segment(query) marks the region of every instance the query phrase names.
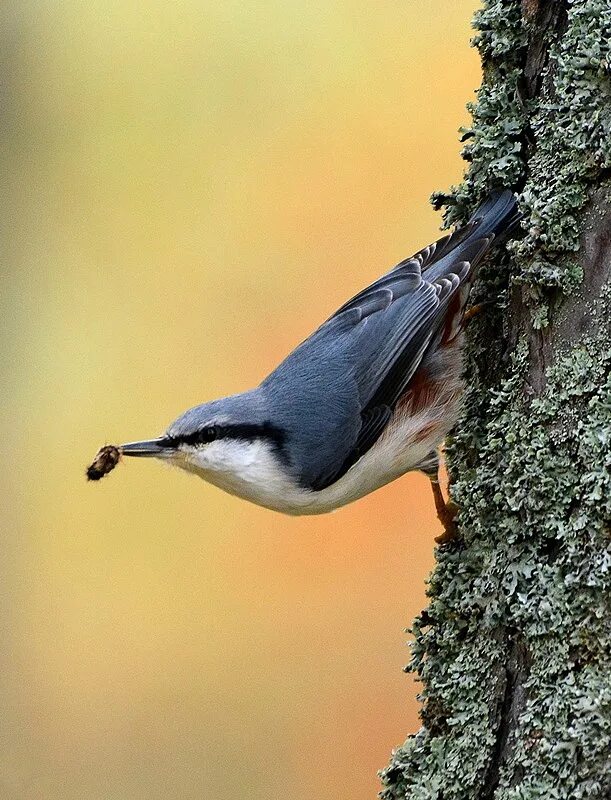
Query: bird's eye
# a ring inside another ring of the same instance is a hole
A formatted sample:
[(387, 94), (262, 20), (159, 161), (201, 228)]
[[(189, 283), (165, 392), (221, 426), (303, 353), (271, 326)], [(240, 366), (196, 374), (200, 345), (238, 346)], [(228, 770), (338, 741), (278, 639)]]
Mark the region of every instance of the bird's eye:
[(219, 428), (213, 425), (201, 429), (197, 434), (197, 443), (202, 444), (209, 443), (213, 441), (218, 437), (219, 433)]

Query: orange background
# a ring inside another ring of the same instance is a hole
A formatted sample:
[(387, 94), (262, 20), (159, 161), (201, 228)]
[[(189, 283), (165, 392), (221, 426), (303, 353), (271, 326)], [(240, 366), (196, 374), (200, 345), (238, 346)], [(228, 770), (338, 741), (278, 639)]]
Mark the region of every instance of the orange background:
[(461, 178), (457, 128), (468, 121), (464, 107), (479, 82), (479, 61), (468, 45), (474, 0), (290, 2), (62, 0), (2, 12), (6, 115), (2, 144), (10, 174), (3, 204), (5, 272), (2, 291), (4, 436), (0, 700), (0, 796), (6, 800), (236, 800), (357, 800), (374, 797), (390, 750), (417, 728), (416, 685), (400, 671), (408, 659), (403, 628), (422, 607), (437, 526), (426, 478), (413, 474), (343, 510), (325, 517), (292, 519), (247, 504), (157, 462), (129, 461), (99, 485), (85, 483), (84, 468), (100, 444), (156, 435), (186, 406), (251, 387), (338, 305), (400, 259), (434, 239), (441, 219), (428, 206), (428, 194)]

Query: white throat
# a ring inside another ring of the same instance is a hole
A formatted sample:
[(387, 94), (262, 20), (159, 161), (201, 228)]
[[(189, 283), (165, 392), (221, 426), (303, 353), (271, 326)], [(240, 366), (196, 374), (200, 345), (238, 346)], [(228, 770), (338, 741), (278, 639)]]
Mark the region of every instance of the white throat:
[(264, 439), (245, 440), (222, 438), (201, 447), (185, 447), (171, 460), (176, 466), (193, 473), (229, 493), (268, 508), (286, 513), (305, 513), (299, 510), (306, 496), (315, 494), (300, 487), (290, 476), (272, 444)]

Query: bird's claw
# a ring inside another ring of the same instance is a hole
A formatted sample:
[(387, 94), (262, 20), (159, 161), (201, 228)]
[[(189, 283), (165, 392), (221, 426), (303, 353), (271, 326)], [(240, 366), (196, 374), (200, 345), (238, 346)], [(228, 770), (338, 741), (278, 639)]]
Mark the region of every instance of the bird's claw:
[(442, 509), (438, 509), (438, 517), (444, 528), (444, 532), (435, 538), (435, 543), (442, 545), (455, 541), (458, 537), (458, 530), (455, 522), (455, 518), (459, 509), (458, 505), (454, 501), (449, 500)]
[(431, 480), (431, 484), (433, 491), (437, 515), (444, 528), (444, 532), (434, 539), (439, 544), (445, 544), (455, 540), (458, 536), (458, 532), (455, 520), (459, 507), (455, 502), (450, 499), (446, 502), (444, 498), (437, 478)]

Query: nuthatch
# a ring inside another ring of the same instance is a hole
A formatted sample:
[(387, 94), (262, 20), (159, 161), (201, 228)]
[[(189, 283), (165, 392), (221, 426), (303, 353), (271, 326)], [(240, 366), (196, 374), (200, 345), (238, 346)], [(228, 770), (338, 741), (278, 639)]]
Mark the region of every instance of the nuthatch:
[(121, 456), (156, 457), (196, 474), (228, 492), (274, 510), (294, 515), (325, 513), (352, 502), (412, 470), (423, 470), (431, 479), (438, 513), (450, 535), (452, 522), (438, 484), (438, 448), (458, 417), (462, 392), (461, 359), (465, 313), (476, 268), (498, 237), (509, 231), (519, 217), (514, 194), (508, 190), (492, 193), (467, 224), (408, 258), (348, 301), (287, 357), (256, 389), (191, 408), (175, 420), (160, 437), (103, 449), (87, 475), (96, 480), (115, 466)]

